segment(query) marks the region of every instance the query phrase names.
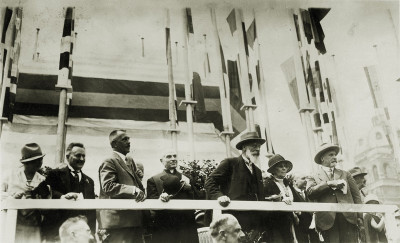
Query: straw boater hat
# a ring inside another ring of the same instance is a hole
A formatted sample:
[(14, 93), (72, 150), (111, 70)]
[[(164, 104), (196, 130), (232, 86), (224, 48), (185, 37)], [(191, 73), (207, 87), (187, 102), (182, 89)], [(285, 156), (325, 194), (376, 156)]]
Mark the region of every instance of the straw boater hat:
[(265, 143), (265, 139), (260, 138), (257, 133), (258, 132), (248, 132), (241, 135), (240, 140), (237, 144), (236, 147), (238, 150), (242, 150), (243, 145), (247, 143), (254, 142), (256, 142), (260, 144), (260, 145)]
[(353, 168), (348, 171), (352, 176), (353, 177), (360, 175), (364, 176), (368, 174), (367, 173), (362, 171), (363, 170), (359, 167), (355, 167)]
[(321, 162), (321, 157), (327, 152), (332, 150), (335, 151), (336, 155), (339, 153), (340, 149), (340, 147), (336, 145), (331, 144), (323, 143), (318, 150), (314, 158), (314, 161), (318, 164), (322, 163)]
[(24, 163), (41, 158), (45, 156), (45, 154), (43, 154), (39, 145), (35, 143), (28, 143), (30, 144), (26, 144), (21, 150), (21, 156), (22, 158), (20, 160), (21, 163)]
[(266, 170), (270, 173), (272, 173), (272, 171), (273, 167), (277, 165), (279, 163), (286, 162), (289, 166), (287, 173), (291, 171), (293, 167), (293, 166), (292, 162), (289, 161), (284, 159), (281, 155), (277, 154), (270, 158), (269, 162), (268, 160), (268, 164), (269, 168)]

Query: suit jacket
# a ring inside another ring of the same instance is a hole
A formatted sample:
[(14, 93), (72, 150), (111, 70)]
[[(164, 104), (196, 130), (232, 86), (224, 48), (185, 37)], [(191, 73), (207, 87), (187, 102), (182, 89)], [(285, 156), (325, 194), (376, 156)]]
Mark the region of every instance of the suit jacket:
[[(251, 179), (252, 175), (246, 165), (242, 155), (238, 157), (234, 158), (230, 158), (223, 160), (207, 179), (205, 183), (205, 187), (207, 194), (208, 198), (213, 200), (219, 197), (224, 195), (228, 196), (232, 200), (254, 200), (254, 198), (249, 194), (251, 189)], [(256, 181), (257, 189), (256, 196), (257, 196), (256, 200), (263, 200), (264, 196), (262, 175), (261, 171), (258, 167), (253, 164), (253, 172), (256, 177)]]
[[(193, 243), (198, 242), (197, 226), (195, 220), (194, 210), (185, 210), (181, 211), (177, 210), (157, 210), (155, 212), (153, 230), (153, 242), (191, 242)], [(172, 174), (168, 171), (164, 171), (148, 179), (147, 184), (147, 188), (148, 198), (153, 199), (158, 199), (164, 189), (161, 177), (167, 174)], [(192, 188), (189, 186), (184, 186), (180, 192), (171, 200), (178, 199), (193, 199), (194, 197)], [(179, 172), (175, 171), (174, 175), (181, 179), (183, 175)]]
[[(96, 210), (50, 210), (44, 212), (45, 217), (43, 223), (43, 230), (44, 234), (48, 234), (50, 238), (58, 235), (58, 229), (65, 220), (71, 217), (82, 215), (86, 216), (88, 220), (88, 224), (92, 231), (95, 232), (96, 220)], [(63, 167), (55, 169), (50, 171), (45, 180), (39, 187), (43, 186), (45, 184), (50, 186), (52, 194), (52, 199), (60, 199), (61, 196), (68, 193), (72, 191), (70, 177), (71, 179), (71, 172), (68, 166)], [(81, 182), (83, 185), (83, 190), (82, 192), (84, 199), (95, 199), (94, 185), (94, 181), (88, 176), (82, 172)]]
[[(312, 213), (308, 212), (301, 212), (300, 216), (299, 214), (298, 216), (299, 220), (299, 224), (294, 227), (304, 232), (308, 232), (309, 231), (309, 227), (311, 223), (312, 219)], [(291, 185), (292, 193), (293, 191), (294, 202), (309, 202), (309, 200), (306, 193), (305, 194), (305, 198), (303, 198), (301, 194)]]
[[(134, 191), (134, 187), (138, 187), (140, 190), (145, 191), (141, 182), (135, 171), (136, 171), (136, 167), (132, 158), (127, 157), (128, 163), (122, 160), (119, 155), (113, 153), (112, 156), (103, 161), (99, 168), (100, 190), (100, 199), (135, 199)], [(136, 227), (142, 226), (143, 220), (143, 215), (142, 211), (134, 210), (99, 210), (100, 220), (100, 224), (102, 228), (113, 228)]]
[[(309, 198), (314, 201), (324, 203), (339, 203), (362, 204), (360, 193), (356, 184), (356, 183), (350, 173), (339, 169), (335, 169), (334, 174), (334, 180), (343, 179), (347, 182), (347, 193), (345, 194), (340, 190), (334, 190), (326, 184), (330, 180), (324, 170), (320, 166), (312, 179), (307, 182), (307, 188), (306, 192)], [(316, 225), (318, 229), (322, 230), (326, 230), (330, 229), (333, 225), (335, 220), (336, 212), (316, 212)], [(357, 223), (357, 213), (344, 212), (343, 214), (347, 221), (353, 224)]]

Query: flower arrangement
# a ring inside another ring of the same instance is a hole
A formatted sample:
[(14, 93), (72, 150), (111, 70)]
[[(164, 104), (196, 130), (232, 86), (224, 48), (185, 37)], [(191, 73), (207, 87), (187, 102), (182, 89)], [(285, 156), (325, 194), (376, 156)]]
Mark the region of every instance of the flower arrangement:
[(214, 159), (213, 160), (209, 159), (204, 159), (202, 160), (196, 160), (190, 161), (180, 160), (179, 162), (180, 168), (183, 174), (189, 178), (190, 178), (192, 184), (195, 190), (196, 198), (201, 199), (205, 199), (205, 192), (204, 185), (207, 178), (214, 170), (218, 166)]

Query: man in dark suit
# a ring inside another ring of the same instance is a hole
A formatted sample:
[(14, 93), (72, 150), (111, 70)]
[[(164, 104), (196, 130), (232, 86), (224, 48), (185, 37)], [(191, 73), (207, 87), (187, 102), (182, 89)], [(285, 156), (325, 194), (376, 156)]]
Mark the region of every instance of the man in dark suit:
[[(103, 161), (99, 168), (100, 188), (100, 199), (135, 199), (137, 202), (144, 201), (146, 197), (145, 191), (140, 179), (136, 172), (137, 168), (132, 158), (126, 155), (130, 152), (130, 139), (125, 130), (114, 130), (109, 134), (109, 139), (113, 152), (112, 156)], [(143, 224), (143, 212), (136, 210), (100, 210), (100, 227), (106, 230), (109, 235), (105, 242), (142, 242)]]
[[(85, 163), (85, 148), (83, 144), (79, 143), (70, 143), (66, 150), (67, 166), (51, 170), (45, 180), (41, 185), (49, 185), (51, 189), (53, 199), (64, 199), (68, 200), (89, 199), (95, 199), (94, 186), (94, 181), (82, 172), (82, 169)], [(58, 240), (58, 230), (61, 225), (66, 219), (80, 215), (84, 215), (88, 220), (88, 224), (93, 233), (95, 232), (96, 226), (96, 214), (95, 210), (51, 210), (44, 212), (45, 216), (42, 228), (43, 236), (49, 242)]]
[[(256, 132), (247, 132), (241, 136), (241, 140), (237, 143), (236, 148), (243, 151), (239, 157), (234, 158), (230, 158), (223, 160), (207, 179), (205, 185), (206, 192), (209, 199), (214, 200), (216, 199), (222, 206), (227, 206), (230, 202), (230, 200), (259, 201), (264, 200), (263, 184), (261, 171), (254, 163), (257, 161), (260, 154), (260, 146), (266, 141), (260, 138)], [(236, 212), (229, 212), (234, 215), (238, 220), (244, 231), (248, 231), (252, 229), (257, 229), (260, 225), (259, 213), (250, 211)]]
[[(194, 197), (192, 187), (188, 178), (177, 170), (177, 154), (171, 149), (165, 151), (161, 159), (160, 160), (164, 167), (164, 170), (160, 173), (147, 180), (147, 188), (148, 198), (153, 199), (159, 199), (164, 202), (167, 202), (171, 199), (193, 199)], [(194, 243), (198, 242), (198, 237), (195, 219), (194, 210), (185, 210), (181, 211), (173, 210), (159, 210), (154, 212), (153, 242), (178, 243), (190, 242)]]
[[(360, 204), (362, 203), (359, 191), (355, 181), (349, 172), (335, 168), (337, 161), (336, 157), (340, 149), (337, 145), (323, 144), (316, 153), (314, 160), (320, 166), (312, 178), (310, 178), (307, 184), (307, 195), (312, 200), (323, 203), (351, 203)], [(343, 213), (329, 212), (317, 212), (316, 215), (315, 221), (317, 229), (321, 232), (326, 243), (338, 242), (358, 242), (357, 222), (357, 218), (362, 216), (355, 213), (347, 212)]]

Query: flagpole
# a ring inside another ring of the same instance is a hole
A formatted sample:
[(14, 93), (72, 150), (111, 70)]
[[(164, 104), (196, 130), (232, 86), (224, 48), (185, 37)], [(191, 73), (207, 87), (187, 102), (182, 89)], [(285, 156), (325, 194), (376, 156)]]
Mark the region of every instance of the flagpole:
[[(301, 47), (297, 38), (296, 29), (294, 21), (294, 16), (295, 12), (292, 8), (288, 10), (288, 15), (291, 29), (293, 44), (295, 56), (294, 61), (295, 62), (296, 78), (297, 84), (300, 103), (300, 107), (299, 111), (302, 123), (305, 128), (306, 136), (308, 145), (310, 160), (308, 164), (313, 173), (316, 169), (316, 165), (312, 162), (316, 151), (316, 147), (313, 130), (311, 122), (311, 113), (314, 109), (309, 105), (311, 104), (307, 101), (306, 92), (305, 79), (303, 71), (303, 65), (301, 61), (302, 56), (301, 51)], [(305, 41), (303, 37), (301, 20), (299, 22), (300, 40), (303, 44)], [(296, 13), (299, 18), (302, 17), (297, 13)]]
[[(231, 115), (229, 110), (230, 106), (229, 101), (225, 95), (229, 91), (225, 85), (224, 75), (222, 66), (222, 62), (221, 65), (216, 65), (216, 72), (218, 77), (220, 77), (219, 87), (221, 103), (221, 108), (223, 123), (223, 130), (219, 135), (224, 138), (226, 149), (226, 153), (227, 157), (231, 157), (231, 144), (230, 146), (231, 137), (234, 133), (231, 129)], [(210, 8), (211, 18), (213, 26), (213, 34), (212, 36), (214, 40), (214, 51), (217, 56), (217, 60), (224, 60), (221, 53), (220, 48), (220, 40), (218, 32), (216, 17), (215, 10), (214, 8)]]
[[(255, 35), (254, 40), (254, 45), (257, 49), (256, 53), (259, 64), (260, 86), (262, 87), (259, 87), (261, 93), (261, 97), (260, 97), (262, 101), (260, 105), (263, 107), (265, 122), (265, 127), (268, 138), (266, 138), (266, 142), (268, 145), (267, 158), (271, 158), (273, 154), (271, 134), (270, 129), (268, 111), (268, 106), (266, 96), (266, 84), (264, 79), (264, 75), (262, 65), (261, 49), (261, 45), (259, 43), (259, 37)], [(256, 20), (256, 14), (254, 8), (253, 11), (254, 23), (255, 33), (259, 33), (257, 29)]]
[(254, 118), (254, 109), (258, 107), (252, 104), (250, 94), (251, 92), (249, 82), (248, 59), (247, 55), (245, 51), (244, 35), (242, 27), (243, 18), (241, 10), (233, 9), (239, 14), (239, 18), (236, 18), (236, 22), (238, 38), (238, 42), (239, 60), (241, 64), (239, 69), (241, 70), (240, 75), (241, 85), (243, 85), (242, 94), (242, 99), (244, 104), (241, 108), (241, 110), (245, 110), (246, 118), (246, 123), (248, 131), (255, 131)]
[(185, 80), (186, 78), (185, 86), (185, 100), (182, 101), (180, 105), (185, 103), (186, 107), (187, 128), (188, 130), (188, 140), (190, 148), (190, 158), (192, 161), (195, 160), (194, 132), (193, 123), (193, 107), (197, 102), (192, 99), (191, 85), (192, 83), (192, 75), (190, 65), (190, 60), (189, 47), (191, 43), (191, 38), (189, 38), (188, 24), (188, 11), (192, 10), (184, 8), (183, 11), (183, 20), (184, 22), (183, 27), (184, 39), (183, 44), (184, 56), (183, 54), (184, 61), (183, 59), (185, 74)]
[(166, 12), (167, 17), (166, 26), (166, 36), (167, 40), (166, 44), (167, 52), (168, 74), (169, 88), (169, 111), (170, 127), (168, 131), (171, 133), (171, 137), (172, 145), (173, 149), (177, 152), (177, 132), (178, 134), (177, 126), (175, 100), (174, 93), (175, 95), (175, 87), (173, 77), (173, 73), (172, 52), (171, 48), (170, 27), (170, 20), (169, 9), (167, 9)]

